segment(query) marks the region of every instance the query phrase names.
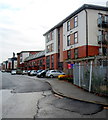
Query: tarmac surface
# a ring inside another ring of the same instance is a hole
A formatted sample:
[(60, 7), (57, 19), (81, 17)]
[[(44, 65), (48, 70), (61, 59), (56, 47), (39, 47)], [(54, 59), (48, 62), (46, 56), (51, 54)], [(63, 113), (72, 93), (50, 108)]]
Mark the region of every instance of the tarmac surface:
[(99, 104), (101, 104), (107, 107), (108, 107), (108, 97), (99, 96), (95, 94), (88, 92), (76, 86), (69, 82), (61, 80), (59, 80), (56, 78), (50, 78), (52, 79), (48, 78), (50, 79), (43, 78), (39, 78), (37, 79), (44, 80), (49, 83), (52, 87), (53, 92), (61, 96), (74, 99), (76, 100), (80, 100), (81, 101), (94, 103)]

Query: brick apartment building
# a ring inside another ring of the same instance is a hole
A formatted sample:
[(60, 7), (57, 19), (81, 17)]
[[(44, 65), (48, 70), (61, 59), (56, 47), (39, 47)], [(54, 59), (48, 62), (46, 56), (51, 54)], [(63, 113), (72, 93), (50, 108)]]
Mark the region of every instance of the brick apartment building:
[(68, 64), (71, 63), (71, 64), (82, 61), (83, 60), (89, 61), (90, 58), (94, 59), (94, 57), (99, 56), (106, 56), (107, 52), (108, 32), (108, 7), (93, 5), (84, 4), (83, 6), (82, 6), (67, 17), (44, 34), (45, 38), (45, 53), (46, 65), (45, 69), (67, 69)]
[(42, 52), (39, 52), (26, 58), (24, 61), (24, 69), (27, 70), (32, 70), (45, 69), (45, 51), (40, 51)]
[(24, 62), (25, 58), (26, 58), (39, 52), (41, 51), (22, 51), (19, 53), (17, 53), (17, 69), (24, 70), (25, 69)]

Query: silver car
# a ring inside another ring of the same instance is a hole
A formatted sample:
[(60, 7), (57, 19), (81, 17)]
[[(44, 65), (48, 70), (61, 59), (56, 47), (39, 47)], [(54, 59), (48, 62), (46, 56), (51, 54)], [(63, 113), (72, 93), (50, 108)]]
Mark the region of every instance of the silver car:
[(16, 75), (16, 70), (12, 70), (11, 73), (11, 75)]
[(46, 77), (51, 77), (49, 78), (58, 77), (60, 75), (65, 75), (65, 73), (61, 71), (57, 70), (50, 70), (46, 73)]

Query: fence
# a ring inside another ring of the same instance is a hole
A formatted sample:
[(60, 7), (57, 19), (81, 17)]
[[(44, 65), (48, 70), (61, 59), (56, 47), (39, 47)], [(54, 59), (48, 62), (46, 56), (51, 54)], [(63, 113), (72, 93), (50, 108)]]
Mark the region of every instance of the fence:
[(95, 66), (92, 62), (92, 60), (90, 64), (83, 65), (79, 63), (75, 64), (74, 63), (73, 72), (73, 77), (74, 75), (73, 84), (74, 84), (89, 91), (89, 92), (93, 92), (107, 96), (108, 96), (108, 81), (107, 76), (108, 78), (107, 74), (108, 66), (96, 65)]

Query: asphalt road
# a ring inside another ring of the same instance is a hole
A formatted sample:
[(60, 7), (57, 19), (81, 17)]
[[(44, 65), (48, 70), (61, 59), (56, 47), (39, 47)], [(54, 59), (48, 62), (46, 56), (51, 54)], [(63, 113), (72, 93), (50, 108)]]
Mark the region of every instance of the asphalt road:
[[(2, 117), (5, 118), (106, 118), (106, 114), (107, 110), (103, 109), (104, 108), (100, 105), (92, 104), (65, 98), (62, 98), (54, 95), (51, 91), (51, 86), (42, 79), (40, 77), (40, 80), (35, 77), (31, 78), (27, 76), (23, 75), (12, 75), (9, 73), (2, 73), (2, 87), (0, 87), (0, 94), (2, 98), (2, 104), (0, 101), (0, 106), (2, 106)], [(0, 74), (1, 76), (1, 72)]]

